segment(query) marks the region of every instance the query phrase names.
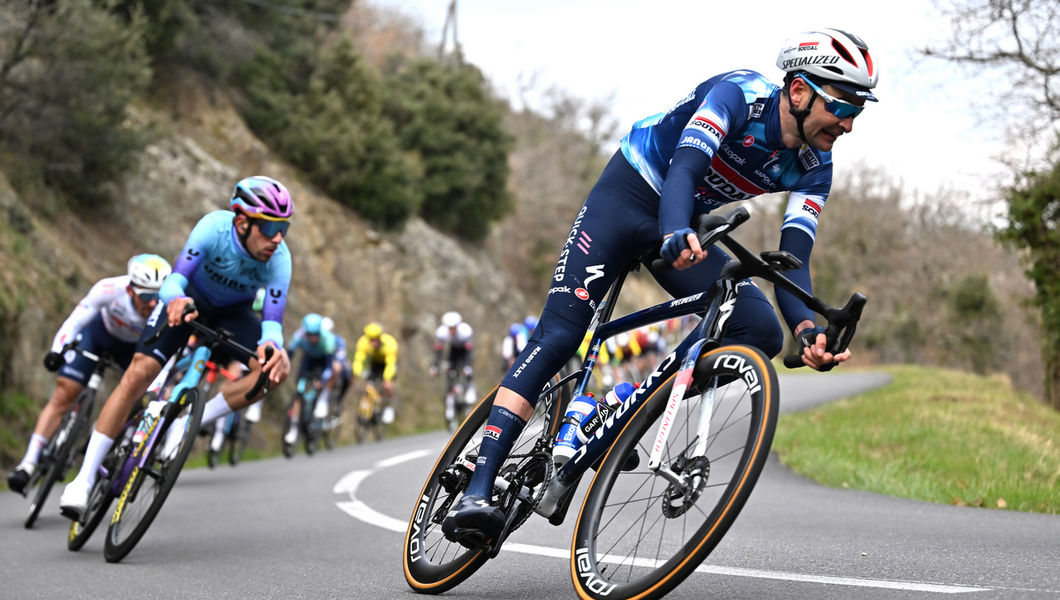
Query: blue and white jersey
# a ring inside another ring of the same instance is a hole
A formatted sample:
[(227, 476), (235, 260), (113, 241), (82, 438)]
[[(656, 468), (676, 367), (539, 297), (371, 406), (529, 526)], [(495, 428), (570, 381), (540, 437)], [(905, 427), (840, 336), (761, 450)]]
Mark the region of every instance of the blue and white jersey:
[(233, 223), (234, 211), (219, 210), (204, 215), (192, 230), (171, 274), (165, 281), (160, 292), (161, 299), (167, 303), (183, 295), (189, 279), (204, 297), (215, 306), (223, 307), (246, 303), (249, 309), (259, 288), (266, 288), (266, 294), (262, 312), (262, 341), (273, 341), (277, 347), (283, 347), (282, 321), (292, 270), (291, 256), (285, 241), (280, 243), (275, 252), (265, 263), (250, 256), (239, 240)]
[[(694, 214), (709, 212), (724, 204), (772, 192), (791, 190), (783, 228), (795, 227), (814, 239), (819, 215), (831, 188), (832, 168), (830, 152), (822, 152), (805, 145), (791, 150), (782, 144), (779, 113), (781, 88), (754, 71), (738, 70), (717, 75), (700, 84), (668, 112), (655, 115), (637, 122), (621, 142), (622, 154), (660, 196), (660, 230), (665, 234), (688, 226)], [(686, 169), (688, 177), (671, 173), (671, 160), (678, 148), (692, 148), (703, 152), (703, 162)]]

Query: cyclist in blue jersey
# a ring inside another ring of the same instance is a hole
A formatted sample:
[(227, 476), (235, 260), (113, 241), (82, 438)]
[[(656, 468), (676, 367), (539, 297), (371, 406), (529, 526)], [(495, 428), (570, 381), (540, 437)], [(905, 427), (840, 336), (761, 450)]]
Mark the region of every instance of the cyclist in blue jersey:
[[(335, 388), (337, 382), (341, 383), (344, 369), (342, 360), (346, 355), (346, 344), (344, 339), (338, 336), (331, 330), (331, 326), (324, 326), (332, 320), (316, 313), (310, 313), (304, 316), (299, 329), (295, 331), (287, 348), (288, 355), (292, 357), (301, 349), (302, 359), (295, 379), (300, 379), (315, 371), (320, 373), (320, 391), (315, 408), (320, 417), (327, 417), (330, 395)], [(285, 435), (285, 441), (289, 444), (293, 444), (297, 438), (299, 418), (302, 409), (300, 396), (296, 395), (288, 414), (290, 427)]]
[[(692, 228), (694, 217), (723, 205), (771, 192), (789, 191), (779, 247), (801, 259), (802, 267), (787, 276), (810, 292), (809, 260), (819, 217), (830, 189), (832, 177), (831, 147), (839, 137), (852, 131), (853, 120), (874, 97), (878, 71), (865, 43), (856, 36), (831, 28), (800, 34), (783, 45), (775, 64), (786, 73), (782, 85), (773, 84), (756, 71), (742, 70), (721, 73), (699, 84), (671, 109), (635, 123), (604, 170), (575, 219), (560, 256), (538, 327), (502, 382), (486, 425), (500, 434), (484, 437), (469, 487), (443, 521), (443, 532), (452, 541), (480, 538), (495, 540), (503, 526), (504, 514), (491, 504), (495, 476), (524, 426), (542, 385), (575, 353), (597, 305), (619, 273), (631, 260), (654, 247), (675, 270), (652, 274), (667, 292), (678, 298), (707, 290), (729, 257), (720, 247), (701, 248)], [(751, 280), (742, 281), (725, 342), (754, 345), (772, 357), (781, 351), (785, 334), (768, 299)], [(824, 330), (815, 326), (813, 313), (792, 296), (779, 288), (775, 294), (787, 327), (801, 344), (803, 363), (814, 368), (849, 359), (849, 351), (834, 356), (826, 352)]]
[[(149, 318), (140, 337), (132, 361), (102, 409), (90, 438), (79, 474), (66, 487), (59, 503), (62, 514), (76, 519), (83, 511), (98, 469), (130, 411), (173, 353), (185, 346), (192, 331), (185, 323), (195, 318), (214, 328), (222, 327), (233, 333), (233, 339), (246, 347), (257, 349), (257, 360), (250, 359), (249, 376), (223, 385), (221, 392), (205, 403), (202, 420), (207, 423), (261, 399), (262, 393), (249, 402), (245, 399), (262, 369), (267, 370), (272, 387), (285, 381), (291, 367), (283, 345), (282, 322), (291, 274), (291, 255), (284, 240), (294, 211), (290, 193), (281, 183), (268, 177), (254, 176), (237, 182), (227, 210), (214, 211), (201, 218), (191, 232), (171, 273), (160, 289), (161, 301)], [(261, 318), (251, 311), (257, 289), (267, 289)], [(221, 365), (231, 361), (225, 352), (217, 351), (211, 359)], [(150, 346), (145, 342), (165, 324), (170, 327)], [(266, 362), (265, 346), (272, 346), (275, 351)], [(193, 303), (196, 310), (185, 316), (184, 309)]]

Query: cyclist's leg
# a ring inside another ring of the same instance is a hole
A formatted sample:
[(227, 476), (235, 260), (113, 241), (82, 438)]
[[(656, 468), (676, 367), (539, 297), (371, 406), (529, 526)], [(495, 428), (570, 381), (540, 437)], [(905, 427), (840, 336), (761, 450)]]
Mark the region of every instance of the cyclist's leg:
[[(545, 382), (564, 365), (579, 347), (595, 309), (619, 273), (646, 245), (659, 243), (656, 210), (651, 204), (652, 191), (629, 166), (621, 155), (616, 155), (578, 213), (562, 250), (539, 323), (498, 390), (486, 427), (497, 435), (484, 437), (475, 470), (465, 494), (446, 520), (450, 525), (468, 527), (477, 518), (487, 522), (496, 520), (496, 514), (481, 502), (490, 498), (497, 472), (533, 410), (533, 403)], [(631, 190), (640, 195), (631, 200), (628, 196)]]
[(154, 344), (148, 346), (143, 342), (165, 325), (164, 305), (159, 303), (150, 317), (132, 356), (118, 384), (108, 397), (102, 408), (90, 437), (83, 462), (77, 475), (66, 487), (60, 501), (60, 510), (69, 517), (76, 517), (83, 509), (100, 465), (126, 421), (134, 403), (139, 400), (172, 354), (186, 345), (191, 332), (189, 326), (169, 327)]

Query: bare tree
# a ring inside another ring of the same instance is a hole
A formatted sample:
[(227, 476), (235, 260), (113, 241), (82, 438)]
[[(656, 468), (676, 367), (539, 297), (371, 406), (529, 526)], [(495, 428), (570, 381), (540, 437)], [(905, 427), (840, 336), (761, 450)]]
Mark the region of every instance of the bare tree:
[(981, 75), (989, 84), (983, 95), (990, 104), (991, 116), (1000, 119), (1009, 126), (1012, 141), (1031, 140), (1049, 145), (1044, 155), (1031, 149), (1028, 157), (1032, 163), (1046, 159), (1057, 150), (1056, 140), (1060, 118), (1060, 4), (1053, 0), (950, 0), (948, 6), (940, 8), (951, 18), (952, 32), (947, 41), (939, 45), (920, 49), (924, 56), (948, 61), (965, 67)]

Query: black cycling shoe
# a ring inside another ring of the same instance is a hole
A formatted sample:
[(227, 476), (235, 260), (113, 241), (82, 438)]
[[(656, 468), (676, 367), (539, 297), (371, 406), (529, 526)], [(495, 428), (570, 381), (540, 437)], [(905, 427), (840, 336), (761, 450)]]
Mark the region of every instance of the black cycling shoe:
[(448, 540), (459, 543), (470, 549), (479, 549), (496, 542), (506, 522), (506, 517), (500, 509), (491, 505), (486, 497), (478, 495), (463, 495), (451, 509), (442, 523), (442, 532)]
[(10, 490), (25, 496), (25, 492), (24, 490), (32, 474), (32, 473), (20, 466), (17, 467), (8, 475), (6, 480)]

